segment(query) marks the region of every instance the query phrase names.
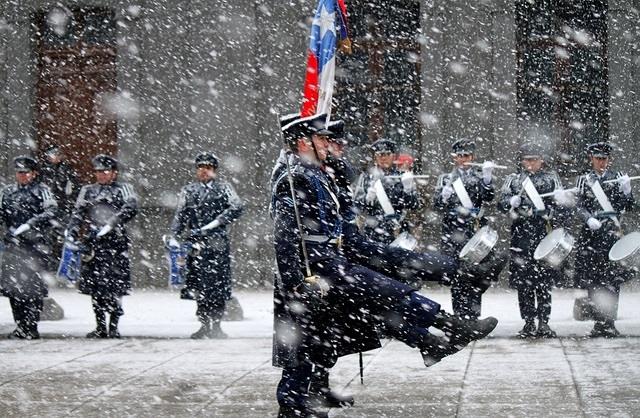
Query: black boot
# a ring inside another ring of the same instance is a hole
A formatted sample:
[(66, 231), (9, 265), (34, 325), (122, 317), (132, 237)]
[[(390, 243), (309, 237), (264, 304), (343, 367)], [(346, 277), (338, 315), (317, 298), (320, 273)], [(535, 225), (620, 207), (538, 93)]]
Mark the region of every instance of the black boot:
[(525, 324), (522, 329), (518, 332), (517, 336), (521, 338), (535, 338), (536, 336), (537, 331), (536, 329), (535, 322), (532, 318), (531, 320), (527, 319), (526, 321), (525, 319)]
[(110, 316), (110, 320), (109, 324), (108, 335), (109, 338), (121, 338), (121, 336), (118, 330), (119, 315), (115, 314), (112, 313)]
[(18, 324), (17, 328), (7, 335), (8, 340), (9, 339), (30, 339), (28, 333), (19, 325)]
[(289, 406), (281, 405), (278, 414), (277, 418), (328, 418), (329, 416), (327, 412), (318, 411), (307, 406)]
[(539, 322), (536, 336), (539, 338), (556, 338), (557, 336), (556, 332), (552, 330), (549, 326), (547, 321), (545, 320), (540, 320)]
[(620, 336), (620, 333), (616, 328), (613, 320), (606, 320), (603, 325), (602, 330), (602, 336), (606, 338), (616, 338)]
[(445, 332), (446, 335), (450, 337), (450, 344), (463, 347), (472, 341), (481, 339), (485, 337), (493, 331), (497, 325), (498, 321), (495, 317), (490, 317), (480, 320), (466, 320), (441, 310), (435, 317), (433, 326)]
[(439, 337), (429, 333), (423, 336), (423, 339), (419, 347), (425, 366), (429, 367), (439, 362), (445, 357), (456, 353), (464, 348), (469, 343), (463, 344), (465, 345), (459, 344), (455, 345), (445, 339), (446, 338)]
[(97, 326), (95, 330), (90, 332), (85, 336), (88, 338), (107, 338), (108, 336), (106, 324), (106, 317), (104, 311), (96, 311), (95, 313)]
[(207, 318), (205, 319), (201, 319), (201, 327), (194, 333), (189, 336), (193, 339), (201, 339), (210, 338), (211, 330), (211, 324), (210, 320)]
[(211, 327), (209, 331), (208, 332), (207, 337), (214, 339), (225, 339), (228, 337), (226, 333), (225, 334), (221, 328), (219, 320), (211, 320)]

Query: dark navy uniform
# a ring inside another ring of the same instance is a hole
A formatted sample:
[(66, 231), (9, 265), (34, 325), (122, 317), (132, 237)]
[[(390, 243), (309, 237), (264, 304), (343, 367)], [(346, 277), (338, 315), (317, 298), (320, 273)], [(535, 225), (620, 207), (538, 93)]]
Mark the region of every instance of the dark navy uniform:
[[(601, 176), (593, 170), (577, 179), (577, 214), (582, 221), (578, 239), (575, 263), (576, 283), (578, 287), (588, 289), (589, 298), (594, 306), (594, 317), (596, 321), (593, 336), (614, 336), (618, 334), (614, 327), (621, 283), (628, 279), (627, 272), (609, 260), (608, 253), (612, 246), (623, 234), (619, 223), (621, 216), (634, 208), (635, 200), (629, 187), (628, 193), (622, 192), (619, 182), (605, 183), (623, 176), (625, 174), (607, 169)], [(598, 181), (614, 210), (614, 214), (605, 212), (595, 196), (591, 184)], [(603, 155), (608, 156), (611, 148), (605, 145)], [(594, 143), (594, 152), (600, 151)]]
[[(80, 293), (91, 295), (93, 308), (97, 324), (96, 330), (87, 336), (91, 337), (120, 337), (117, 328), (119, 318), (124, 314), (121, 303), (121, 297), (128, 294), (131, 287), (130, 270), (130, 240), (125, 225), (134, 218), (138, 211), (138, 201), (133, 187), (127, 183), (115, 181), (108, 184), (95, 183), (81, 188), (67, 230), (67, 237), (72, 242), (82, 244), (84, 253), (79, 283)], [(94, 169), (101, 171), (117, 171), (117, 161), (109, 156), (99, 155), (94, 160)], [(106, 314), (110, 315), (109, 331), (106, 330)]]
[(51, 227), (50, 221), (56, 217), (57, 204), (48, 187), (35, 181), (36, 161), (28, 157), (19, 157), (15, 159), (16, 171), (34, 172), (34, 178), (27, 184), (15, 184), (5, 187), (0, 193), (0, 225), (6, 226), (6, 233), (3, 239), (4, 249), (2, 260), (2, 273), (0, 277), (0, 293), (9, 298), (14, 319), (18, 328), (10, 334), (10, 338), (25, 338), (30, 339), (39, 338), (37, 327), (44, 298), (48, 293), (47, 286), (41, 276), (44, 266), (45, 258), (49, 257), (51, 250), (45, 238)]
[[(551, 291), (558, 274), (558, 272), (543, 262), (534, 260), (533, 255), (538, 245), (551, 230), (561, 226), (564, 219), (563, 208), (555, 204), (553, 196), (544, 197), (545, 210), (540, 212), (536, 209), (523, 188), (523, 182), (528, 176), (540, 195), (562, 189), (561, 181), (554, 171), (543, 168), (534, 173), (523, 171), (508, 176), (502, 187), (498, 203), (498, 209), (512, 216), (510, 249), (511, 255), (509, 283), (511, 287), (517, 290), (521, 317), (525, 322), (525, 327), (521, 332), (521, 337), (529, 337), (537, 335), (543, 337), (551, 337), (555, 334), (547, 327), (551, 310)], [(537, 334), (534, 322), (537, 317), (539, 324)], [(515, 208), (511, 203), (516, 203)]]
[[(485, 183), (481, 170), (475, 167), (464, 169), (455, 168), (452, 172), (438, 176), (433, 205), (434, 209), (442, 215), (442, 228), (440, 250), (445, 254), (458, 259), (460, 252), (464, 246), (475, 233), (487, 223), (483, 215), (483, 205), (493, 200), (495, 194), (493, 182)], [(481, 310), (481, 297), (488, 286), (488, 282), (472, 281), (464, 275), (456, 275), (451, 282), (451, 289), (453, 309), (457, 315), (473, 318), (478, 318)], [(473, 206), (472, 210), (464, 208), (458, 196), (453, 192), (447, 196), (446, 192), (443, 196), (443, 187), (451, 188), (453, 183), (460, 177)]]
[[(353, 198), (356, 212), (364, 218), (363, 231), (366, 236), (374, 241), (389, 244), (394, 241), (396, 235), (402, 227), (408, 210), (417, 210), (422, 203), (419, 195), (415, 187), (407, 190), (403, 185), (401, 179), (403, 173), (393, 166), (385, 170), (378, 167), (373, 167), (366, 173), (361, 174), (355, 186)], [(377, 196), (373, 192), (376, 180), (380, 180), (390, 203), (394, 210), (394, 214), (386, 214)], [(383, 139), (371, 144), (374, 152), (387, 152), (395, 154), (396, 150), (395, 142)]]
[[(62, 160), (61, 152), (58, 147), (52, 146), (45, 153), (45, 158), (41, 163), (38, 177), (39, 181), (48, 186), (55, 198), (58, 204), (58, 216), (52, 223), (54, 227), (51, 230), (52, 234), (48, 237), (54, 257), (51, 257), (49, 264), (52, 267), (57, 264), (64, 242), (64, 230), (67, 225), (75, 203), (80, 187), (80, 181), (75, 171), (67, 161)], [(58, 159), (53, 161), (49, 159)]]
[[(191, 244), (191, 250), (187, 257), (185, 286), (182, 297), (193, 295), (197, 303), (197, 316), (207, 330), (219, 330), (219, 324), (225, 309), (226, 302), (231, 298), (232, 282), (230, 260), (230, 244), (228, 232), (228, 225), (238, 219), (242, 215), (243, 207), (240, 198), (229, 183), (216, 178), (205, 183), (201, 182), (191, 183), (182, 189), (179, 204), (171, 228), (174, 236)], [(217, 226), (208, 230), (202, 230), (206, 225), (216, 222)]]

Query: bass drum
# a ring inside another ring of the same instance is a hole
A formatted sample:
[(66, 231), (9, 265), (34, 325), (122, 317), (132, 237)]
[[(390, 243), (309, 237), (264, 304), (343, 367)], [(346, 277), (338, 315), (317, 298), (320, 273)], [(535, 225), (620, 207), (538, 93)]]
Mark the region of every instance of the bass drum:
[(553, 267), (557, 267), (561, 265), (573, 249), (574, 248), (575, 240), (573, 236), (564, 228), (558, 228), (551, 231), (538, 245), (534, 253), (534, 260), (541, 260)]
[(640, 267), (640, 231), (636, 231), (628, 234), (619, 239), (612, 247), (609, 252), (609, 259), (614, 262), (618, 262), (625, 267)]
[(498, 241), (498, 232), (487, 225), (478, 230), (466, 244), (459, 253), (460, 260), (466, 262), (474, 264), (479, 264), (487, 257)]

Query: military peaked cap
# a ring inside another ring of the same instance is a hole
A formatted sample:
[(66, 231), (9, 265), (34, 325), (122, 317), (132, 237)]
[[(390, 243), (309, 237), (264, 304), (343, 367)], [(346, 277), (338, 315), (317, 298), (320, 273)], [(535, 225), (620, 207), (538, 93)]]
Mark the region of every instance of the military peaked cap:
[(219, 161), (216, 155), (210, 152), (201, 152), (196, 156), (195, 161), (196, 167), (205, 166), (210, 166), (214, 168), (218, 168)]
[(38, 166), (37, 162), (34, 158), (27, 156), (19, 156), (14, 159), (14, 166), (16, 172), (29, 172), (37, 170)]
[(476, 149), (476, 143), (472, 140), (467, 138), (463, 138), (456, 141), (452, 144), (452, 153), (455, 155), (465, 155), (474, 154)]
[(114, 158), (110, 156), (103, 154), (99, 154), (92, 159), (92, 163), (95, 171), (109, 171), (118, 169), (118, 161)]
[(609, 157), (612, 151), (612, 145), (606, 142), (598, 142), (594, 143), (588, 145), (586, 149), (588, 155), (595, 157)]
[(395, 154), (397, 151), (397, 144), (393, 141), (389, 139), (383, 138), (374, 142), (371, 146), (372, 150), (376, 153), (391, 153)]

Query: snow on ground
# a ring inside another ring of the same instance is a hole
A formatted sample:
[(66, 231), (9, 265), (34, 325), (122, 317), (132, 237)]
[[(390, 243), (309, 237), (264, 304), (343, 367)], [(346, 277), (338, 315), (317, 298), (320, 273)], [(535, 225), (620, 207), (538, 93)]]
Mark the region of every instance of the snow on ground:
[[(271, 291), (236, 291), (245, 313), (245, 321), (222, 323), (230, 339), (197, 341), (187, 338), (198, 326), (194, 302), (180, 300), (177, 293), (166, 291), (137, 291), (125, 298), (121, 340), (89, 340), (82, 337), (94, 327), (89, 297), (67, 289), (52, 289), (52, 295), (65, 311), (65, 320), (41, 322), (42, 341), (0, 340), (0, 416), (154, 416), (178, 416), (261, 417), (274, 416), (277, 410), (274, 397), (279, 371), (271, 366)], [(628, 337), (613, 340), (581, 338), (591, 329), (592, 322), (577, 322), (572, 319), (573, 299), (585, 292), (572, 290), (555, 290), (551, 325), (560, 335), (559, 340), (523, 341), (512, 337), (521, 328), (515, 293), (502, 289), (491, 289), (484, 298), (483, 315), (496, 315), (501, 321), (493, 335), (428, 369), (423, 366), (418, 352), (395, 341), (384, 341), (384, 348), (364, 353), (364, 384), (360, 384), (357, 354), (341, 359), (332, 372), (332, 386), (356, 396), (356, 407), (330, 411), (331, 417), (384, 417), (575, 416), (640, 416), (640, 292), (625, 290), (620, 301), (619, 330)], [(0, 332), (6, 335), (13, 327), (8, 300), (0, 297)], [(446, 289), (437, 288), (423, 291), (450, 309), (449, 293)]]

